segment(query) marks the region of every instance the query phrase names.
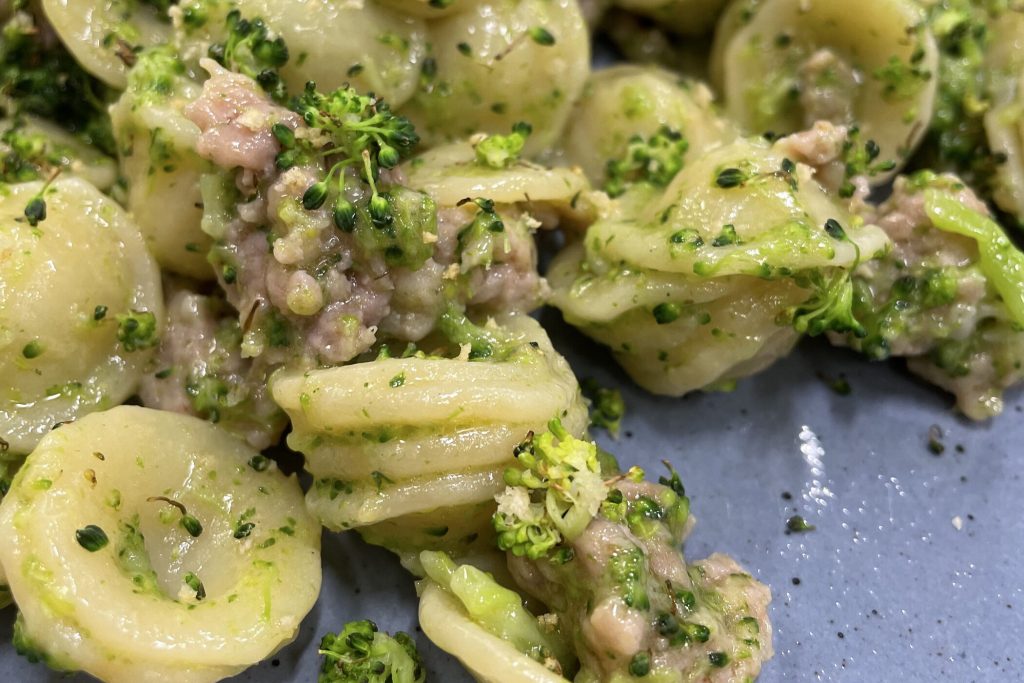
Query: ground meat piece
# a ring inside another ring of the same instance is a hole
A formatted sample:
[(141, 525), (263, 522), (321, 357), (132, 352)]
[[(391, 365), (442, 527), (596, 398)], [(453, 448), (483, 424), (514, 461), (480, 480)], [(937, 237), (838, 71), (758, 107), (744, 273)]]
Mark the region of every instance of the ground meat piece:
[(221, 299), (192, 292), (180, 283), (170, 282), (164, 287), (168, 297), (166, 331), (161, 341), (156, 360), (156, 371), (145, 376), (140, 387), (140, 396), (145, 406), (206, 418), (245, 439), (252, 447), (263, 450), (277, 442), (287, 422), (287, 418), (268, 395), (266, 366), (242, 357), (236, 312)]
[(184, 114), (202, 130), (196, 152), (223, 168), (240, 168), (265, 175), (271, 172), (279, 146), (270, 129), (273, 124), (279, 122), (297, 129), (300, 119), (296, 114), (271, 102), (252, 79), (225, 69), (211, 59), (203, 59), (200, 65), (210, 73), (210, 78), (204, 83), (202, 96), (185, 108)]
[[(578, 537), (571, 541), (572, 559), (563, 563), (509, 556), (509, 569), (518, 586), (553, 610), (564, 633), (571, 634), (586, 679), (600, 681), (628, 679), (630, 666), (636, 656), (649, 656), (652, 676), (669, 675), (696, 681), (734, 681), (756, 676), (763, 662), (772, 655), (771, 632), (766, 611), (771, 598), (767, 587), (753, 579), (728, 557), (718, 554), (688, 567), (677, 544), (690, 527), (690, 522), (673, 521), (671, 507), (662, 508), (661, 522), (646, 521), (644, 528), (631, 528), (628, 513), (616, 522), (601, 512)], [(662, 504), (673, 506), (678, 499), (664, 485), (624, 480), (615, 485), (629, 505), (644, 505), (648, 513)]]
[(815, 180), (824, 187), (832, 191), (837, 191), (845, 179), (844, 145), (847, 139), (848, 130), (845, 126), (837, 125), (825, 120), (814, 121), (808, 129), (779, 139), (775, 144), (775, 148), (791, 160), (812, 167)]

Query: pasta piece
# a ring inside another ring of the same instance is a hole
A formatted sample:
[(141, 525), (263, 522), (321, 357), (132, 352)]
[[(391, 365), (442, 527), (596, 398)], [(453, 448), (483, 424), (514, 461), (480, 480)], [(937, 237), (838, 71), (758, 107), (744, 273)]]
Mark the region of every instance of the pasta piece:
[(541, 428), (552, 418), (560, 416), (574, 434), (586, 429), (586, 411), (577, 384), (567, 363), (554, 351), (540, 326), (528, 316), (514, 316), (501, 321), (502, 328), (493, 333), (507, 336), (500, 353), (489, 359), (422, 357), (393, 358), (307, 372), (283, 371), (272, 379), (272, 396), (293, 420), (289, 446), (307, 456), (307, 469), (316, 479), (307, 496), (307, 503), (325, 526), (334, 530), (364, 526), (406, 515), (488, 501), (503, 487), (502, 472), (512, 458), (512, 451), (530, 430)]
[(647, 0), (616, 0), (616, 5), (632, 12), (649, 17), (674, 32), (688, 36), (700, 36), (708, 32), (713, 26), (718, 16), (726, 5), (727, 0)]
[(428, 20), (437, 19), (465, 11), (477, 0), (379, 0), (381, 5), (392, 9), (401, 14)]
[(453, 655), (472, 672), (476, 679), (485, 683), (565, 683), (566, 679), (519, 651), (509, 642), (487, 631), (467, 614), (465, 607), (455, 595), (446, 591), (433, 581), (425, 580), (420, 589), (419, 620), (421, 628), (430, 640), (441, 649)]
[[(865, 139), (875, 140), (883, 157), (902, 165), (926, 133), (934, 106), (938, 55), (934, 37), (923, 24), (924, 12), (910, 0), (869, 0), (865, 3), (829, 2), (804, 3), (800, 0), (766, 0), (739, 14), (726, 17), (717, 34), (720, 82), (727, 114), (750, 133), (785, 134), (806, 129), (819, 120), (859, 127)], [(878, 175), (873, 182), (880, 184), (892, 176), (892, 172)]]
[(183, 108), (200, 95), (201, 87), (186, 74), (184, 65), (171, 47), (160, 47), (142, 53), (128, 75), (128, 87), (111, 110), (111, 118), (119, 155), (122, 175), (128, 182), (127, 206), (139, 227), (151, 252), (164, 269), (196, 279), (212, 279), (214, 274), (206, 256), (213, 241), (202, 230), (203, 205), (199, 180), (207, 165), (195, 151), (200, 129), (182, 114)]
[(64, 173), (73, 174), (82, 178), (102, 191), (108, 191), (116, 181), (117, 171), (116, 165), (112, 159), (60, 127), (44, 119), (23, 114), (15, 119), (0, 120), (0, 150), (10, 146), (7, 140), (8, 136), (15, 136), (22, 142), (29, 140), (40, 147), (44, 162), (35, 170), (38, 177), (45, 178), (58, 168)]
[(579, 97), (589, 66), (589, 36), (576, 0), (497, 0), (482, 3), (430, 25), (431, 61), (418, 92), (401, 112), (413, 121), (425, 145), (432, 146), (479, 132), (506, 133), (515, 122), (524, 121), (532, 125), (534, 131), (527, 143), (527, 153), (536, 153), (551, 146), (564, 126), (574, 101)]
[(1000, 208), (1015, 215), (1019, 221), (1024, 222), (1024, 57), (1024, 12), (1007, 11), (993, 23), (986, 63), (992, 85), (994, 105), (984, 116), (985, 131), (992, 151), (1003, 156), (1005, 161), (996, 165), (993, 198)]
[(565, 167), (550, 168), (523, 160), (518, 160), (503, 168), (492, 168), (478, 162), (473, 143), (463, 141), (436, 147), (425, 152), (403, 167), (406, 186), (429, 194), (441, 207), (453, 207), (468, 197), (484, 197), (498, 204), (535, 203), (551, 203), (566, 207), (579, 194), (590, 188), (586, 178), (576, 170)]
[(216, 681), (239, 672), (273, 653), (296, 636), (300, 622), (317, 599), (321, 578), (318, 526), (304, 512), (298, 480), (284, 477), (239, 440), (196, 418), (128, 406), (90, 415), (47, 436), (29, 458), (0, 509), (0, 519), (9, 533), (0, 553), (20, 614), (18, 629), (21, 642), (54, 668), (85, 671), (107, 682)]
[(244, 17), (262, 17), (270, 27), (279, 33), (288, 47), (290, 59), (280, 72), (292, 93), (300, 93), (307, 81), (313, 80), (321, 91), (328, 92), (348, 83), (361, 92), (373, 92), (394, 107), (398, 107), (413, 95), (420, 77), (420, 69), (426, 54), (427, 30), (421, 19), (397, 13), (371, 3), (346, 4), (330, 0), (237, 0), (236, 5)]
[(153, 46), (166, 42), (170, 38), (171, 27), (152, 6), (138, 0), (40, 0), (47, 19), (69, 51), (87, 71), (109, 85), (119, 89), (126, 88), (129, 56), (136, 48)]
[(631, 139), (636, 135), (646, 139), (665, 126), (681, 134), (687, 145), (685, 159), (694, 159), (711, 147), (732, 140), (736, 135), (731, 125), (714, 113), (711, 93), (703, 84), (683, 81), (677, 76), (663, 69), (631, 65), (623, 65), (597, 71), (591, 76), (583, 95), (574, 109), (564, 138), (564, 147), (568, 160), (581, 166), (593, 183), (599, 186), (606, 182), (608, 162), (625, 156)]
[(568, 321), (611, 348), (617, 359), (641, 386), (656, 393), (679, 395), (704, 387), (729, 386), (732, 381), (762, 369), (791, 349), (800, 331), (819, 333), (830, 326), (849, 324), (849, 270), (887, 248), (888, 240), (878, 228), (866, 226), (836, 205), (812, 179), (810, 169), (787, 159), (761, 141), (740, 140), (711, 151), (684, 168), (662, 194), (643, 186), (626, 193), (607, 216), (590, 227), (582, 243), (569, 247), (556, 257), (547, 273), (554, 291), (552, 303), (562, 311)]
[[(162, 328), (163, 308), (158, 270), (131, 219), (119, 206), (83, 180), (69, 177), (56, 179), (44, 192), (41, 181), (12, 186), (0, 202), (0, 330), (0, 431), (13, 453), (28, 453), (54, 425), (118, 404), (134, 392)], [(24, 215), (27, 205), (43, 191), (47, 217), (32, 227)]]

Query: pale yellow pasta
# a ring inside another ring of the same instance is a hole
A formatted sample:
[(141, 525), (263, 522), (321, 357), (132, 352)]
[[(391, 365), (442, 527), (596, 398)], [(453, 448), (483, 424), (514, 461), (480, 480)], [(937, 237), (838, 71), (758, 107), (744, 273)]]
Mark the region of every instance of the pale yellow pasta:
[(280, 71), (291, 92), (300, 92), (307, 81), (315, 81), (319, 90), (328, 92), (348, 82), (360, 92), (372, 92), (383, 98), (393, 107), (399, 106), (411, 97), (419, 80), (422, 63), (426, 55), (427, 32), (424, 22), (416, 17), (403, 15), (370, 2), (349, 4), (328, 0), (238, 0), (235, 4), (244, 17), (260, 17), (286, 41), (291, 59)]
[[(712, 150), (685, 167), (661, 194), (647, 188), (627, 193), (606, 217), (590, 226), (582, 242), (563, 250), (553, 261), (547, 275), (554, 291), (551, 303), (561, 309), (567, 321), (611, 348), (617, 359), (638, 384), (655, 393), (679, 395), (701, 388), (728, 387), (732, 381), (763, 369), (792, 348), (798, 336), (786, 314), (813, 296), (803, 274), (818, 271), (824, 280), (884, 251), (889, 243), (881, 229), (864, 224), (834, 203), (814, 181), (810, 169), (796, 163), (786, 169), (782, 153), (759, 140), (740, 140)], [(825, 229), (830, 220), (843, 229), (841, 238)]]
[[(114, 160), (58, 126), (46, 120), (29, 115), (21, 115), (16, 123), (19, 134), (42, 139), (45, 143), (48, 155), (56, 155), (59, 159), (59, 165), (61, 172), (75, 175), (84, 179), (101, 191), (108, 191), (114, 184), (117, 178), (117, 168)], [(0, 120), (0, 133), (8, 132), (15, 123), (10, 120)]]
[(199, 134), (199, 128), (182, 114), (182, 109), (199, 95), (202, 88), (185, 74), (175, 75), (171, 92), (157, 95), (154, 82), (146, 77), (146, 59), (176, 59), (169, 50), (162, 55), (142, 55), (140, 64), (130, 72), (128, 88), (111, 108), (111, 122), (116, 139), (122, 175), (128, 184), (127, 206), (144, 237), (147, 245), (161, 267), (174, 273), (198, 279), (213, 279), (213, 271), (206, 257), (213, 240), (202, 231), (203, 206), (199, 182), (206, 165), (195, 149)]
[(589, 189), (587, 178), (577, 170), (565, 167), (551, 168), (523, 160), (518, 161), (507, 168), (494, 169), (477, 163), (473, 143), (462, 141), (436, 147), (425, 152), (403, 167), (407, 186), (429, 194), (441, 206), (451, 207), (467, 197), (485, 197), (499, 204), (510, 204), (535, 202), (567, 205), (579, 194)]
[(510, 643), (492, 634), (471, 619), (457, 598), (427, 578), (420, 586), (419, 621), (423, 631), (431, 641), (441, 649), (456, 657), (481, 683), (566, 683), (566, 679), (520, 652)]
[[(857, 125), (864, 139), (874, 140), (881, 150), (881, 158), (903, 164), (924, 136), (932, 114), (937, 84), (938, 53), (933, 35), (924, 25), (923, 9), (909, 0), (866, 0), (860, 4), (841, 1), (766, 0), (737, 15), (726, 15), (716, 35), (717, 65), (713, 64), (712, 74), (718, 76), (727, 114), (751, 134), (770, 132), (780, 135), (810, 128), (815, 121), (826, 120), (836, 124)], [(892, 173), (875, 175), (873, 182), (883, 183)]]
[[(319, 526), (304, 512), (299, 484), (270, 467), (250, 465), (258, 454), (233, 436), (197, 418), (136, 407), (121, 407), (88, 416), (47, 436), (29, 458), (0, 508), (0, 520), (8, 531), (0, 556), (21, 613), (20, 626), (25, 640), (56, 668), (85, 671), (110, 683), (203, 682), (226, 678), (265, 658), (295, 637), (301, 620), (314, 604), (320, 588)], [(187, 514), (198, 526), (184, 522)]]
[[(86, 182), (70, 176), (57, 179), (44, 194), (48, 216), (34, 228), (23, 217), (26, 205), (44, 188), (41, 182), (10, 186), (0, 200), (0, 434), (14, 453), (27, 453), (57, 423), (72, 420), (93, 411), (117, 405), (133, 393), (154, 350), (147, 342), (154, 342), (162, 327), (163, 309), (159, 272), (134, 223), (121, 207)], [(120, 318), (135, 311), (151, 318), (156, 328), (143, 344), (119, 342)]]
[(542, 430), (550, 419), (559, 417), (572, 433), (582, 433), (588, 421), (576, 381), (566, 362), (554, 350), (540, 326), (529, 317), (515, 316), (500, 321), (503, 329), (515, 340), (514, 356), (505, 361), (428, 358), (395, 358), (306, 372), (282, 371), (272, 379), (272, 396), (293, 420), (289, 446), (305, 455), (307, 468), (316, 480), (306, 498), (311, 510), (328, 528), (339, 529), (364, 526), (401, 516), (443, 508), (487, 502), (503, 487), (502, 471), (512, 460), (512, 450), (532, 430)]
[(567, 160), (582, 167), (588, 178), (598, 186), (604, 182), (608, 160), (623, 158), (632, 136), (650, 137), (664, 125), (681, 134), (689, 144), (684, 160), (695, 158), (711, 147), (731, 140), (737, 136), (733, 126), (714, 112), (711, 92), (703, 84), (686, 80), (664, 69), (632, 65), (621, 65), (597, 71), (591, 77), (570, 118), (563, 144)]
[(990, 47), (986, 55), (986, 65), (992, 85), (994, 105), (985, 115), (984, 123), (989, 145), (993, 152), (1003, 155), (1006, 159), (996, 166), (996, 180), (993, 190), (993, 198), (1000, 208), (1024, 220), (1024, 12), (1006, 11), (991, 26)]
[(111, 86), (122, 89), (126, 86), (129, 56), (134, 48), (152, 46), (168, 41), (171, 31), (170, 23), (162, 19), (154, 8), (138, 0), (40, 0), (49, 22), (71, 54), (90, 73)]
[(589, 69), (590, 58), (588, 30), (575, 0), (499, 0), (474, 4), (468, 10), (429, 24), (429, 33), (435, 73), (423, 81), (415, 96), (401, 111), (415, 123), (419, 134), (429, 147), (479, 132), (508, 133), (513, 124), (522, 120), (534, 126), (526, 148), (531, 153), (546, 149), (555, 142), (582, 87)]

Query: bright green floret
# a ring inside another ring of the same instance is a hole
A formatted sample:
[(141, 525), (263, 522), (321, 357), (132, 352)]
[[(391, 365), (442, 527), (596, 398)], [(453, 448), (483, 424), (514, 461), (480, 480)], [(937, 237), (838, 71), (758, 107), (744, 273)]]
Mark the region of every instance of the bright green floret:
[(156, 317), (152, 312), (131, 310), (129, 313), (116, 315), (118, 326), (117, 337), (127, 352), (146, 349), (155, 346), (158, 342)]
[[(303, 162), (326, 158), (330, 167), (323, 178), (309, 187), (302, 197), (303, 208), (312, 211), (320, 208), (333, 196), (333, 213), (336, 227), (343, 232), (353, 232), (361, 219), (376, 229), (385, 231), (392, 227), (396, 217), (389, 197), (377, 188), (381, 168), (390, 169), (411, 155), (420, 140), (409, 120), (392, 112), (386, 103), (371, 95), (362, 95), (352, 88), (344, 86), (328, 94), (318, 92), (314, 83), (309, 82), (301, 95), (292, 101), (291, 108), (302, 117), (306, 125), (323, 134), (298, 138), (288, 126), (277, 124), (271, 129), (282, 149), (276, 160), (278, 168), (283, 170)], [(370, 198), (356, 202), (346, 193), (346, 184), (356, 178), (370, 187)]]
[(393, 636), (381, 632), (371, 620), (348, 622), (340, 633), (324, 635), (318, 653), (324, 657), (318, 679), (319, 683), (424, 683), (426, 675), (414, 643), (408, 634), (400, 631)]
[(792, 325), (798, 333), (816, 336), (826, 332), (851, 333), (858, 337), (863, 337), (866, 333), (864, 327), (853, 315), (854, 289), (849, 271), (841, 270), (827, 276), (816, 270), (807, 275), (796, 277), (798, 284), (812, 290), (812, 295), (807, 301), (785, 312), (784, 317), (792, 321)]
[(533, 130), (529, 123), (519, 122), (512, 126), (512, 132), (508, 135), (488, 135), (475, 146), (476, 163), (481, 166), (496, 169), (508, 168), (519, 160), (523, 148), (528, 137)]
[(258, 17), (251, 19), (243, 18), (239, 10), (235, 9), (227, 13), (226, 22), (228, 35), (224, 42), (211, 45), (209, 49), (209, 56), (229, 69), (255, 79), (276, 101), (283, 101), (287, 95), (285, 85), (277, 71), (288, 62), (289, 54), (287, 46), (281, 37), (273, 35), (263, 19)]
[(181, 81), (186, 78), (185, 64), (179, 57), (175, 48), (168, 45), (161, 45), (143, 51), (137, 55), (137, 60), (128, 74), (128, 90), (136, 96), (136, 106), (161, 102), (175, 94)]
[(666, 187), (683, 167), (685, 155), (688, 149), (688, 142), (680, 132), (663, 125), (659, 130), (648, 138), (637, 135), (630, 139), (625, 155), (620, 159), (612, 159), (607, 162), (605, 189), (609, 196), (616, 197), (622, 194), (633, 184), (644, 183), (659, 187)]
[(506, 492), (498, 496), (498, 509), (493, 519), (500, 549), (533, 559), (547, 556), (564, 540), (572, 540), (579, 536), (597, 513), (608, 494), (608, 489), (602, 477), (596, 444), (576, 438), (566, 431), (558, 419), (550, 421), (547, 432), (531, 437), (514, 450), (518, 466), (505, 471)]
[(587, 379), (580, 384), (584, 394), (591, 402), (590, 417), (591, 425), (606, 429), (612, 436), (617, 437), (619, 433), (622, 419), (626, 411), (625, 403), (619, 390), (600, 386), (594, 379)]

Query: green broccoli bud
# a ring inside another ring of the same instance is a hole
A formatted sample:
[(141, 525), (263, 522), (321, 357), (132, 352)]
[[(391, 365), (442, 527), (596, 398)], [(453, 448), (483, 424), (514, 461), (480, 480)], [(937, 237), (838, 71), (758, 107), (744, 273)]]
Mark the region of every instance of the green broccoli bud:
[(643, 183), (658, 187), (666, 187), (683, 167), (685, 155), (689, 147), (688, 142), (680, 132), (663, 125), (656, 133), (646, 139), (638, 135), (631, 138), (623, 158), (608, 160), (606, 167), (606, 180), (604, 189), (609, 196), (614, 197), (620, 196), (631, 186), (638, 183)]
[(613, 437), (617, 437), (621, 426), (621, 422), (626, 410), (620, 390), (601, 387), (594, 379), (587, 379), (581, 382), (581, 388), (585, 397), (591, 401), (590, 419), (591, 425), (606, 429)]
[(860, 132), (857, 127), (851, 127), (848, 132), (842, 148), (842, 159), (844, 163), (844, 178), (838, 190), (839, 195), (844, 198), (849, 198), (853, 196), (855, 189), (851, 179), (857, 176), (865, 176), (872, 177), (880, 173), (891, 171), (896, 168), (896, 162), (892, 160), (876, 161), (882, 151), (875, 141), (870, 139), (860, 145), (859, 138)]
[(339, 198), (334, 205), (333, 214), (333, 220), (337, 228), (344, 232), (351, 232), (356, 228), (357, 215), (355, 206), (349, 201), (343, 198)]
[(311, 185), (304, 193), (302, 197), (302, 205), (308, 211), (316, 210), (322, 207), (327, 198), (328, 190), (328, 185), (326, 181), (320, 181)]
[(518, 122), (512, 126), (512, 132), (508, 135), (490, 135), (485, 137), (475, 145), (475, 157), (477, 165), (488, 168), (499, 169), (508, 168), (518, 161), (523, 148), (528, 137), (532, 131), (532, 126), (524, 122)]
[(564, 540), (572, 540), (580, 535), (597, 513), (608, 494), (608, 489), (601, 475), (596, 444), (576, 438), (567, 432), (558, 419), (549, 422), (548, 431), (538, 435), (532, 435), (515, 449), (514, 453), (519, 467), (506, 469), (505, 473), (506, 491), (497, 497), (498, 509), (493, 518), (500, 549), (533, 559), (548, 556), (552, 549)]
[(324, 658), (318, 679), (319, 683), (424, 683), (426, 675), (414, 643), (409, 635), (403, 632), (397, 632), (392, 636), (381, 632), (371, 620), (348, 622), (339, 634), (326, 634), (321, 640), (319, 654)]
[(145, 349), (155, 346), (158, 342), (156, 317), (152, 312), (131, 310), (129, 313), (116, 315), (118, 325), (117, 338), (127, 352)]
[(228, 32), (225, 42), (212, 44), (208, 51), (209, 56), (226, 68), (254, 79), (277, 101), (283, 101), (288, 95), (278, 72), (289, 60), (289, 51), (282, 37), (273, 35), (263, 19), (258, 17), (251, 19), (244, 18), (239, 10), (233, 9), (227, 15), (225, 21)]
[(35, 196), (26, 205), (24, 211), (24, 215), (30, 226), (35, 227), (41, 222), (45, 220), (47, 216), (47, 208), (45, 200), (40, 196)]
[(973, 238), (977, 243), (980, 256), (979, 265), (986, 277), (1002, 298), (1014, 321), (1019, 325), (1024, 325), (1024, 254), (1009, 239), (998, 223), (963, 205), (955, 199), (935, 189), (927, 189), (925, 193), (925, 210), (937, 229)]
[(621, 598), (626, 605), (638, 610), (644, 611), (650, 608), (649, 598), (647, 592), (648, 570), (645, 556), (642, 550), (635, 546), (630, 548), (617, 551), (613, 554), (608, 564), (609, 577), (618, 588)]

